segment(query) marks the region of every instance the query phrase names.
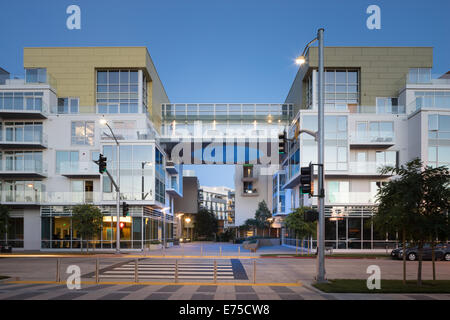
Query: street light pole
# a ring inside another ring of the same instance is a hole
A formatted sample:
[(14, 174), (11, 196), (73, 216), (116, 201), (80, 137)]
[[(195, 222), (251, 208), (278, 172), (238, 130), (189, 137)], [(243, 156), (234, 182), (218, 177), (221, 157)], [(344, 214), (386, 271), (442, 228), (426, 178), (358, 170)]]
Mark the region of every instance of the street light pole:
[(319, 60), (318, 67), (318, 131), (314, 132), (305, 129), (299, 130), (299, 133), (306, 133), (313, 136), (318, 143), (318, 193), (318, 203), (319, 219), (317, 229), (317, 251), (318, 255), (317, 260), (317, 271), (316, 280), (318, 283), (322, 282), (326, 282), (325, 275), (325, 263), (324, 259), (325, 250), (324, 246), (325, 240), (325, 230), (324, 199), (325, 195), (324, 182), (324, 39), (324, 29), (320, 28), (317, 33), (317, 37), (307, 44), (301, 56), (296, 57), (296, 62), (299, 66), (306, 62), (306, 53), (312, 43), (319, 41), (318, 56)]
[(318, 53), (319, 59), (319, 63), (318, 67), (319, 71), (318, 82), (318, 165), (318, 182), (319, 196), (318, 207), (319, 211), (318, 232), (317, 238), (318, 240), (318, 244), (317, 275), (316, 280), (318, 283), (325, 282), (325, 261), (324, 256), (325, 252), (324, 243), (325, 224), (324, 203), (324, 198), (325, 194), (324, 189), (324, 44), (323, 37), (324, 29), (320, 28), (318, 31), (317, 37), (319, 44), (319, 49)]

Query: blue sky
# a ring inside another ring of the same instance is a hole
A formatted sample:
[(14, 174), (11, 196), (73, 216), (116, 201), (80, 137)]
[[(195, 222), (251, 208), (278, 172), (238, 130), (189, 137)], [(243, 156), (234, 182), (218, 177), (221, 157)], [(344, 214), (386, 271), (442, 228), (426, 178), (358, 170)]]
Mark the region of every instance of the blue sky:
[[(1, 0), (0, 5), (0, 34), (2, 41), (0, 52), (0, 66), (14, 74), (23, 74), (23, 46), (147, 46), (171, 101), (180, 102), (283, 102), (297, 70), (293, 60), (314, 36), (319, 27), (325, 27), (325, 45), (352, 46), (434, 46), (434, 74), (442, 74), (450, 69), (450, 24), (448, 20), (450, 0), (384, 0), (319, 0), (315, 1), (261, 0), (108, 0), (71, 0), (9, 1)], [(225, 185), (233, 187), (233, 166), (212, 172), (210, 167), (195, 168), (201, 177), (201, 183), (207, 185)], [(81, 30), (67, 30), (66, 25), (66, 7), (74, 3), (81, 7)], [(381, 7), (381, 30), (370, 30), (366, 28), (366, 9), (371, 3)]]

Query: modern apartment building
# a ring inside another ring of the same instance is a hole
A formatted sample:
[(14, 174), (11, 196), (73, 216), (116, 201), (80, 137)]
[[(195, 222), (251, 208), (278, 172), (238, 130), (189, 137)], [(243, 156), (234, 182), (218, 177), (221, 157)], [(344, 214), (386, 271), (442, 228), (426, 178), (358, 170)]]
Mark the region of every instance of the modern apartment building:
[[(432, 48), (416, 47), (325, 47), (325, 186), (326, 246), (347, 249), (372, 249), (395, 245), (397, 234), (378, 234), (369, 220), (376, 212), (375, 195), (379, 187), (391, 177), (379, 173), (378, 169), (385, 165), (397, 166), (418, 157), (431, 166), (450, 165), (450, 82), (448, 78), (434, 79), (431, 74), (433, 57)], [(278, 181), (285, 193), (280, 208), (274, 215), (280, 221), (295, 208), (304, 205), (317, 206), (317, 200), (301, 193), (300, 167), (317, 162), (317, 144), (313, 137), (303, 133), (298, 138), (289, 142), (288, 153), (282, 160), (284, 172), (274, 175), (274, 181)], [(317, 48), (310, 48), (306, 63), (300, 67), (285, 103), (291, 103), (297, 111), (288, 130), (288, 137), (293, 139), (298, 128), (317, 131)], [(286, 238), (285, 243), (289, 243), (290, 231), (286, 230), (282, 233)]]
[(228, 226), (229, 219), (230, 204), (234, 202), (234, 199), (231, 199), (231, 196), (234, 195), (233, 189), (223, 186), (217, 187), (201, 186), (199, 191), (199, 195), (200, 207), (206, 209), (214, 214), (218, 220), (218, 226), (219, 232), (223, 232)]
[[(118, 155), (120, 158), (120, 176), (121, 202), (126, 202), (130, 208), (128, 216), (121, 217), (121, 249), (142, 249), (153, 240), (169, 239), (173, 237), (173, 200), (182, 196), (182, 166), (167, 162), (167, 157), (158, 140), (161, 122), (161, 104), (169, 101), (146, 47), (103, 47), (99, 48), (24, 48), (25, 76), (21, 79), (6, 79), (4, 84), (0, 85), (0, 142), (1, 168), (0, 173), (1, 203), (12, 207), (13, 228), (8, 236), (15, 247), (30, 250), (76, 249), (80, 247), (80, 237), (72, 227), (71, 208), (76, 204), (91, 203), (100, 207), (104, 214), (102, 231), (93, 243), (97, 249), (111, 249), (115, 247), (116, 209), (116, 192), (107, 174), (99, 175), (98, 166), (92, 162), (101, 154), (107, 156), (107, 168), (115, 180), (119, 181), (117, 174)], [(108, 126), (101, 124), (100, 119), (106, 120)]]

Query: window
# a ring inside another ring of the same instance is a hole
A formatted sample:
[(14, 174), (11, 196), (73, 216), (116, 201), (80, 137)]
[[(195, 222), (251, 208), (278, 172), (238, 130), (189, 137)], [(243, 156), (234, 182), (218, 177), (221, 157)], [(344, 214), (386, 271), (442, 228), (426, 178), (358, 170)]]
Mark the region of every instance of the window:
[(376, 165), (377, 169), (380, 169), (381, 167), (386, 166), (397, 167), (398, 163), (397, 162), (397, 152), (395, 151), (377, 151), (376, 154)]
[(5, 122), (5, 137), (6, 141), (23, 142), (43, 142), (42, 122)]
[(58, 98), (58, 102), (57, 113), (60, 114), (75, 114), (79, 113), (79, 98)]
[(347, 181), (328, 181), (328, 189), (327, 191), (329, 203), (347, 203), (349, 200), (349, 182)]
[(26, 83), (47, 83), (47, 73), (45, 68), (28, 68), (24, 71), (26, 71)]
[(0, 152), (0, 163), (2, 159), (5, 162), (0, 166), (0, 170), (11, 171), (21, 171), (42, 172), (42, 151), (7, 151), (5, 152)]
[(370, 142), (392, 142), (394, 138), (393, 122), (386, 122), (380, 121), (378, 122), (370, 122), (369, 124), (370, 136)]
[(440, 166), (446, 166), (450, 168), (450, 116), (446, 115), (430, 114), (428, 117), (428, 165), (435, 167)]
[(77, 172), (78, 170), (78, 166), (79, 156), (78, 151), (56, 151), (56, 173), (70, 173)]
[(396, 114), (399, 113), (398, 102), (398, 98), (381, 98), (377, 97), (376, 100), (377, 113), (380, 114), (392, 113)]
[(431, 82), (431, 68), (410, 68), (409, 71), (409, 75), (408, 77), (409, 83), (427, 83)]
[(450, 91), (439, 91), (436, 90), (432, 91), (415, 91), (415, 106), (416, 110), (424, 108), (448, 109), (450, 109)]
[(71, 124), (71, 141), (72, 145), (93, 145), (94, 143), (94, 129), (95, 125), (93, 121), (73, 121)]
[(5, 93), (0, 92), (0, 110), (17, 110), (38, 111), (42, 111), (43, 104), (42, 100), (43, 92), (3, 92)]
[(98, 113), (138, 113), (138, 98), (139, 94), (138, 91), (139, 79), (137, 70), (99, 70), (97, 73), (97, 99)]
[(340, 70), (325, 70), (325, 110), (347, 110), (348, 104), (359, 104), (359, 76), (357, 70), (348, 70), (344, 69)]

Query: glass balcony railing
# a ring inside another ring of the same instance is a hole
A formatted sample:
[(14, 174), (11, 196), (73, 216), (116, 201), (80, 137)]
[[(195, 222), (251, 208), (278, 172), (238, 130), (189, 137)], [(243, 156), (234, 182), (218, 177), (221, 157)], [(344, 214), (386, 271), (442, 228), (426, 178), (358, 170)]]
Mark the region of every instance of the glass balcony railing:
[[(155, 139), (156, 135), (154, 131), (149, 128), (123, 129), (113, 128), (114, 136), (119, 140), (150, 140)], [(109, 128), (101, 128), (101, 140), (110, 140), (114, 141), (114, 139), (110, 132)]]
[[(106, 202), (115, 202), (116, 198), (116, 193), (114, 192), (109, 193), (81, 191), (79, 192), (75, 192), (41, 191), (32, 187), (23, 186), (10, 190), (5, 190), (5, 187), (0, 194), (0, 202), (8, 204), (13, 203), (36, 204), (47, 204), (49, 205), (68, 204), (99, 203)], [(125, 192), (121, 194), (121, 200), (132, 201), (154, 201), (154, 197), (147, 192)]]
[(162, 116), (163, 120), (236, 120), (267, 120), (271, 122), (281, 120), (289, 120), (293, 115), (293, 104), (287, 104), (242, 103), (222, 103), (224, 104), (214, 103), (209, 104), (205, 103), (198, 104), (194, 103), (186, 103), (182, 104), (162, 104)]
[[(369, 205), (376, 203), (376, 193), (372, 192), (325, 192), (325, 204), (329, 205), (340, 204)], [(312, 198), (313, 205), (317, 205), (317, 198)]]
[(352, 174), (359, 174), (376, 175), (380, 175), (380, 169), (387, 165), (391, 166), (395, 166), (395, 163), (385, 163), (369, 162), (357, 161), (355, 162), (349, 162), (349, 172)]
[(91, 175), (95, 175), (99, 174), (99, 170), (97, 164), (91, 161), (89, 162), (58, 162), (57, 165), (57, 171), (62, 175), (84, 175), (82, 174)]
[(0, 134), (0, 143), (4, 144), (13, 145), (17, 144), (18, 145), (38, 145), (47, 146), (48, 139), (46, 134), (40, 134), (40, 135), (35, 133), (33, 136), (32, 132), (30, 135), (24, 134), (20, 134), (16, 132), (15, 134), (9, 134), (8, 132)]
[(47, 163), (43, 163), (43, 160), (21, 159), (7, 159), (7, 158), (0, 162), (0, 173), (30, 173), (47, 174)]
[(393, 131), (383, 131), (363, 132), (354, 131), (349, 133), (349, 138), (350, 144), (366, 144), (364, 143), (372, 144), (376, 144), (378, 143), (383, 144), (387, 143), (394, 144), (394, 138), (395, 136)]
[(52, 75), (45, 71), (37, 72), (29, 72), (32, 70), (38, 70), (36, 69), (27, 69), (26, 74), (11, 74), (9, 79), (5, 79), (5, 85), (49, 85), (56, 90), (57, 87), (57, 81)]

